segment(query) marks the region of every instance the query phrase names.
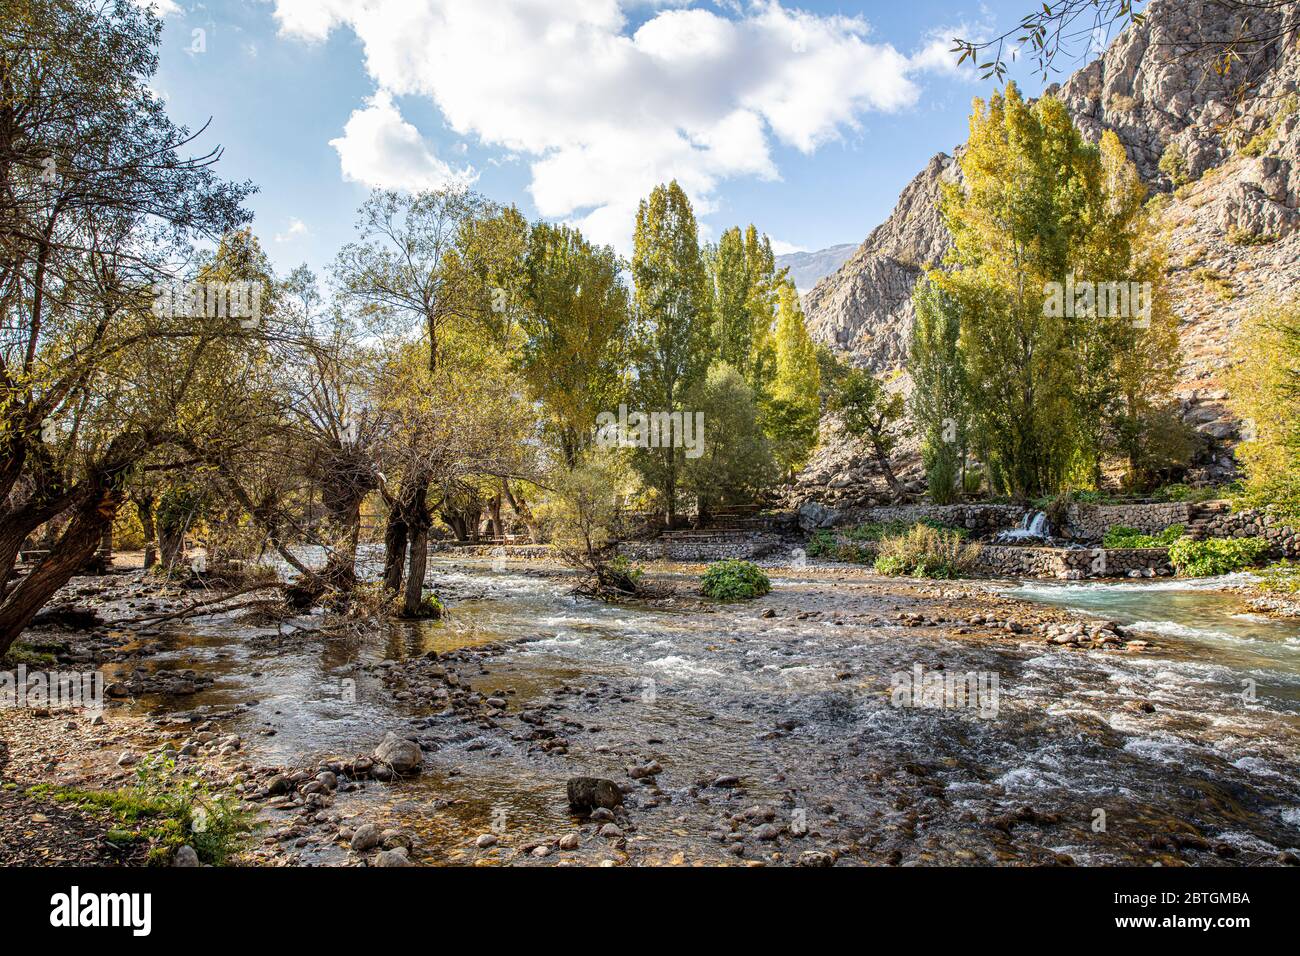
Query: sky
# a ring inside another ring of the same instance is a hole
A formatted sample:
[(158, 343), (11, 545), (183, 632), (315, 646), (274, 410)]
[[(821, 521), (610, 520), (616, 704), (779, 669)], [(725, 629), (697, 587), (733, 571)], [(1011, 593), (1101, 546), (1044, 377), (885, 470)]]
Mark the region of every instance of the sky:
[[(529, 217), (576, 224), (589, 238), (629, 254), (637, 202), (658, 183), (677, 178), (692, 199), (706, 241), (732, 225), (755, 223), (780, 252), (859, 242), (891, 212), (900, 191), (934, 155), (964, 141), (971, 100), (995, 89), (949, 53), (952, 36), (980, 36), (1009, 29), (1033, 6), (1031, 0), (847, 2), (748, 0), (139, 0), (165, 18), (159, 69), (151, 83), (175, 121), (193, 128), (211, 122), (200, 143), (225, 150), (217, 168), (226, 179), (254, 181), (254, 228), (279, 272), (304, 262), (321, 273), (354, 232), (356, 209), (373, 187), (419, 190), (463, 182), (500, 203), (515, 203)], [(1031, 95), (1042, 86), (1027, 61), (1013, 72)]]

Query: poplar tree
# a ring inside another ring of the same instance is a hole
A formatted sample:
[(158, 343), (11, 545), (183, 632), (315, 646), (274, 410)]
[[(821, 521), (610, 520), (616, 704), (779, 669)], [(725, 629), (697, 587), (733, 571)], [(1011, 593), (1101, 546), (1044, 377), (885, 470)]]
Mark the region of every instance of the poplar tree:
[[(711, 360), (711, 300), (707, 273), (699, 245), (696, 219), (686, 194), (675, 181), (655, 188), (649, 198), (642, 201), (637, 212), (632, 265), (636, 313), (635, 356), (636, 395), (644, 412), (685, 412), (681, 402), (703, 380)], [(684, 455), (681, 447), (637, 448), (633, 463), (645, 482), (657, 491), (670, 526), (676, 518)]]

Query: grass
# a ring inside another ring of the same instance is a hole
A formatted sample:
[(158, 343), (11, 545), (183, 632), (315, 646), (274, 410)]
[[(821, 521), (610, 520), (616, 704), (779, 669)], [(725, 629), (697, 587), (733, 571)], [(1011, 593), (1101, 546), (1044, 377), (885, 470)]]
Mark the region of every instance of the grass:
[(1203, 577), (1223, 575), (1245, 570), (1258, 564), (1268, 553), (1270, 546), (1265, 538), (1254, 537), (1250, 538), (1219, 538), (1196, 541), (1186, 538), (1179, 539), (1170, 547), (1169, 554), (1170, 560), (1181, 577)]
[(772, 591), (769, 577), (756, 565), (750, 562), (741, 560), (724, 560), (709, 565), (703, 577), (701, 589), (705, 595), (716, 600), (728, 601), (749, 599), (764, 595)]
[(1191, 276), (1194, 280), (1198, 281), (1206, 291), (1216, 296), (1222, 301), (1230, 301), (1235, 298), (1236, 292), (1231, 282), (1214, 269), (1205, 267), (1192, 270)]
[(918, 523), (904, 533), (883, 539), (874, 566), (876, 572), (891, 576), (907, 576), (919, 578), (946, 579), (961, 577), (968, 573), (979, 554), (979, 546), (966, 541), (966, 535), (955, 530)]
[(115, 843), (149, 842), (148, 862), (152, 865), (169, 865), (180, 846), (190, 845), (202, 862), (216, 866), (224, 865), (241, 846), (245, 837), (253, 828), (251, 816), (238, 808), (238, 802), (232, 798), (212, 796), (204, 782), (178, 770), (173, 759), (157, 757), (144, 761), (137, 770), (137, 782), (133, 787), (111, 790), (90, 790), (41, 784), (27, 790), (31, 796), (105, 811), (114, 817), (118, 825), (109, 831), (108, 838)]
[(23, 665), (30, 667), (51, 667), (56, 664), (56, 658), (53, 653), (41, 649), (42, 645), (36, 645), (24, 643), (15, 643), (0, 659), (0, 666), (11, 668)]

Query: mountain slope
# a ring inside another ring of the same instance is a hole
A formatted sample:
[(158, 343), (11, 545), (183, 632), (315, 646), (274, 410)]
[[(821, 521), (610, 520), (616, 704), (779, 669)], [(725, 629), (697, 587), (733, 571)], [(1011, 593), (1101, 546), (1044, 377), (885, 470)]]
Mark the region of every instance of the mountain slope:
[(838, 270), (852, 255), (857, 247), (851, 243), (832, 246), (813, 252), (798, 252), (782, 254), (775, 257), (776, 267), (788, 269), (790, 278), (801, 293), (809, 291), (822, 279)]

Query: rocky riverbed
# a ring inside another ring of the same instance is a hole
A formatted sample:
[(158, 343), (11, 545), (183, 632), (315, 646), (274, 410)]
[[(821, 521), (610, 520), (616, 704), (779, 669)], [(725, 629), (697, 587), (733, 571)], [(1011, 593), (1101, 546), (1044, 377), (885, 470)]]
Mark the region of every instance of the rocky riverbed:
[[(1241, 699), (1236, 665), (1165, 636), (1008, 595), (995, 583), (922, 584), (884, 580), (856, 567), (774, 568), (772, 595), (740, 605), (717, 605), (694, 596), (698, 567), (657, 566), (655, 576), (676, 595), (647, 605), (612, 607), (573, 597), (557, 568), (472, 565), (439, 558), (430, 580), (452, 607), (445, 622), (355, 629), (318, 616), (276, 626), (248, 623), (236, 615), (145, 626), (112, 623), (182, 606), (193, 596), (127, 575), (74, 581), (68, 602), (95, 609), (105, 623), (90, 629), (31, 632), (67, 666), (98, 665), (125, 696), (110, 697), (104, 717), (0, 711), (10, 794), (42, 781), (103, 788), (128, 783), (136, 760), (163, 749), (218, 791), (238, 796), (264, 822), (241, 861), (269, 865), (575, 865), (1262, 864), (1295, 862), (1300, 836), (1300, 677), (1256, 667), (1254, 698)], [(569, 783), (576, 778), (604, 781), (605, 805), (570, 806)]]

